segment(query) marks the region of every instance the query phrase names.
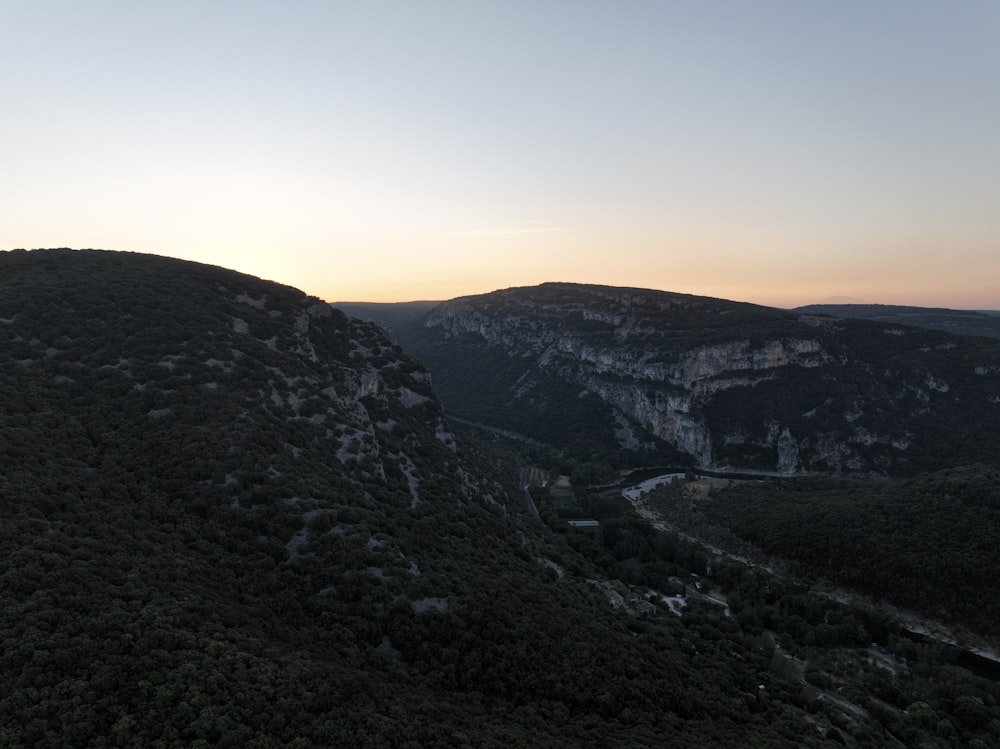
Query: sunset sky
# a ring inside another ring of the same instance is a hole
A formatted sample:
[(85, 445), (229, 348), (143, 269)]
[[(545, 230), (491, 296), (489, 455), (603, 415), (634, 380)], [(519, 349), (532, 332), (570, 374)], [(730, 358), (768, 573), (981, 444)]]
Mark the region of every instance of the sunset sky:
[(70, 246), (148, 252), (215, 264), (292, 285), (327, 300), (390, 301), (438, 299), (554, 280), (646, 287), (782, 306), (840, 300), (1000, 310), (1000, 3), (995, 0), (613, 0), (287, 0), (279, 1), (0, 0), (0, 249)]

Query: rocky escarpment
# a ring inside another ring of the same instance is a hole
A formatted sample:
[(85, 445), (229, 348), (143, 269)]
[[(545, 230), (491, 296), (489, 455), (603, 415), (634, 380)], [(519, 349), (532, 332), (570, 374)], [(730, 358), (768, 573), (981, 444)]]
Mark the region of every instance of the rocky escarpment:
[[(813, 470), (884, 472), (925, 460), (933, 442), (953, 431), (955, 412), (968, 409), (975, 427), (957, 436), (971, 454), (977, 451), (974, 433), (983, 432), (991, 443), (997, 438), (984, 421), (982, 409), (996, 409), (997, 377), (984, 374), (999, 355), (995, 343), (910, 328), (802, 315), (721, 300), (650, 291), (564, 284), (545, 285), (457, 299), (441, 304), (426, 317), (424, 334), (408, 342), (430, 365), (445, 403), (474, 418), (477, 407), (493, 417), (504, 409), (509, 423), (518, 425), (516, 414), (546, 412), (549, 419), (558, 421), (575, 408), (594, 410), (598, 403), (620, 449), (657, 454), (667, 448), (689, 456), (698, 467), (760, 470), (787, 474)], [(504, 355), (485, 374), (494, 403), (464, 401), (450, 384), (448, 369), (475, 380), (477, 359), (493, 362), (499, 351)], [(573, 387), (577, 400), (545, 398), (546, 390), (557, 385)], [(507, 373), (502, 387), (495, 381)]]

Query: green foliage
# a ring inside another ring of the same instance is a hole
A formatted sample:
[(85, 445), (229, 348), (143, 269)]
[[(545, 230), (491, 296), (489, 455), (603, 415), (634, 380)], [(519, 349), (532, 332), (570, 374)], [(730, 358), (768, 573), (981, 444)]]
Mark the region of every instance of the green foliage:
[[(1000, 609), (993, 592), (1000, 569), (1000, 468), (978, 465), (928, 474), (906, 481), (861, 481), (810, 479), (736, 483), (696, 505), (697, 515), (687, 515), (689, 527), (706, 526), (723, 527), (771, 555), (796, 561), (804, 572), (890, 601), (938, 619), (961, 623), (983, 633), (999, 634)], [(664, 491), (659, 494), (675, 517), (685, 517), (684, 503)]]

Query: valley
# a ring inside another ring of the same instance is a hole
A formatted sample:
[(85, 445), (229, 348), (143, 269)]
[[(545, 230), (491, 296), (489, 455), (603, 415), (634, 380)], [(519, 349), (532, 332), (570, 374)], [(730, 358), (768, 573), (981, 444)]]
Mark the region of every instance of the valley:
[[(664, 482), (651, 479), (629, 489), (578, 488), (581, 508), (605, 508), (620, 491), (639, 517), (648, 523), (651, 552), (645, 552), (647, 564), (676, 543), (688, 543), (706, 554), (696, 576), (661, 578), (658, 584), (638, 571), (646, 566), (607, 566), (607, 574), (629, 584), (632, 594), (619, 587), (618, 591), (626, 599), (649, 586), (647, 599), (662, 607), (662, 615), (685, 615), (687, 606), (708, 606), (725, 618), (736, 620), (746, 632), (749, 624), (773, 644), (773, 669), (801, 685), (804, 698), (827, 703), (853, 719), (877, 720), (887, 729), (886, 738), (902, 746), (912, 745), (904, 732), (897, 735), (893, 727), (905, 722), (906, 706), (886, 691), (885, 678), (899, 685), (925, 678), (930, 672), (913, 646), (929, 647), (939, 661), (969, 669), (967, 679), (983, 678), (995, 683), (1000, 672), (997, 661), (983, 658), (975, 652), (993, 647), (994, 641), (965, 628), (946, 625), (858, 592), (834, 587), (827, 581), (805, 579), (793, 560), (773, 558), (742, 541), (740, 553), (705, 542), (677, 527), (665, 513), (663, 494), (698, 502), (734, 483), (730, 480), (692, 478), (681, 473)], [(759, 591), (747, 585), (747, 576), (765, 584), (775, 612), (761, 616)], [(820, 635), (827, 623), (845, 620), (858, 622), (860, 636), (846, 628), (838, 637), (831, 629)], [(624, 521), (631, 511), (622, 507), (616, 517)], [(596, 537), (601, 538), (609, 521), (602, 521)], [(667, 534), (675, 542), (663, 542), (657, 534)], [(618, 540), (614, 556), (619, 559), (622, 547)], [(577, 525), (569, 533), (579, 533), (585, 526)], [(671, 583), (673, 596), (663, 594)], [(816, 607), (827, 612), (817, 618)], [(683, 553), (681, 558), (698, 559)], [(558, 524), (549, 514), (548, 522)]]
[[(982, 635), (967, 628), (931, 619), (914, 611), (902, 609), (883, 599), (877, 599), (854, 590), (833, 586), (828, 581), (802, 580), (814, 588), (819, 583), (821, 592), (848, 606), (859, 606), (876, 610), (898, 624), (900, 631), (919, 638), (925, 637), (937, 643), (958, 648), (960, 652), (959, 659), (979, 675), (996, 680), (1000, 677), (1000, 641)], [(772, 574), (795, 575), (796, 565), (790, 560), (770, 557), (757, 547), (751, 547), (742, 554), (729, 549), (721, 548), (702, 538), (685, 533), (682, 527), (672, 524), (677, 519), (669, 515), (670, 500), (661, 495), (652, 500), (649, 495), (658, 495), (657, 489), (674, 481), (681, 482), (685, 480), (685, 474), (669, 474), (623, 490), (623, 494), (632, 504), (639, 515), (648, 521), (658, 530), (675, 534), (701, 545), (717, 559), (729, 560)], [(705, 501), (706, 492), (726, 487), (731, 480), (702, 479), (683, 487), (685, 495), (699, 497), (696, 501)], [(991, 595), (991, 590), (981, 590), (982, 595)], [(749, 545), (744, 541), (741, 546), (745, 548)]]

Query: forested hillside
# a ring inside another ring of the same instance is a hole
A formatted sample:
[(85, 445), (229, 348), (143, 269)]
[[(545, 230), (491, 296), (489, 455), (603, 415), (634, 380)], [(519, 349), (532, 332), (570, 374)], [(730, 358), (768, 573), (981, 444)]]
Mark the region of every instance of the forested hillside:
[(1000, 575), (1000, 470), (994, 465), (973, 465), (926, 474), (904, 481), (864, 481), (821, 478), (769, 481), (735, 482), (698, 500), (678, 487), (661, 488), (652, 499), (675, 523), (702, 536), (717, 538), (722, 528), (777, 558), (794, 561), (801, 573), (868, 594), (941, 621), (960, 624), (973, 631), (1000, 639), (1000, 611), (995, 582)]
[(701, 613), (644, 618), (613, 608), (597, 587), (603, 565), (552, 535), (526, 512), (516, 485), (517, 463), (452, 435), (424, 370), (370, 324), (358, 322), (295, 290), (218, 268), (144, 255), (90, 251), (53, 250), (0, 253), (0, 673), (0, 745), (9, 747), (648, 746), (772, 747), (882, 745), (883, 726), (801, 699), (799, 681), (785, 677), (766, 636), (744, 632), (727, 619)]

